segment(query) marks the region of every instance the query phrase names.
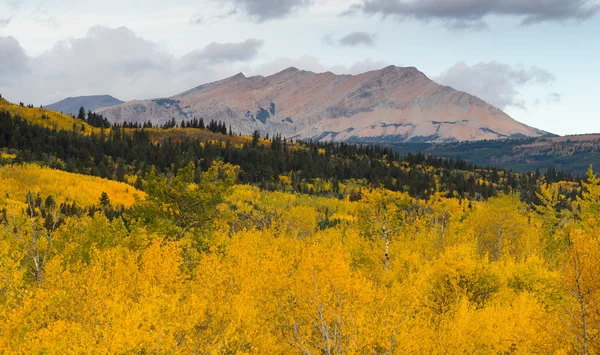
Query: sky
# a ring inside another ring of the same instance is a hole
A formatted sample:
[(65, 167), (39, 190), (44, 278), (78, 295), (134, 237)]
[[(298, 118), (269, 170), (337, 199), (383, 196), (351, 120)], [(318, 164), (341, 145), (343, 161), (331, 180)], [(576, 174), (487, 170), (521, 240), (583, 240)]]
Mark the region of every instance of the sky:
[(434, 81), (477, 96), (502, 109), (518, 121), (560, 135), (600, 132), (600, 115), (596, 103), (600, 78), (600, 0), (173, 0), (169, 1), (147, 0), (0, 0), (0, 93), (10, 101), (44, 105), (72, 96), (110, 94), (122, 100), (168, 97), (205, 83), (225, 78), (241, 72), (247, 76), (272, 74), (292, 66), (302, 70), (351, 74), (380, 69), (389, 65), (416, 67)]

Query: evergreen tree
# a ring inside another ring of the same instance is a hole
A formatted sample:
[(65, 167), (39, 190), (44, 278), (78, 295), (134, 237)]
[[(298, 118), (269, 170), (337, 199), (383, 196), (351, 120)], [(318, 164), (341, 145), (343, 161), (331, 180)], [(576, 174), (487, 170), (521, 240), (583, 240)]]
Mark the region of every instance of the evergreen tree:
[(109, 204), (111, 203), (108, 195), (106, 192), (102, 192), (99, 202), (101, 207), (104, 208), (106, 208), (111, 205)]
[(84, 107), (80, 107), (79, 112), (77, 118), (84, 121), (86, 120), (86, 114), (85, 109)]
[(260, 134), (258, 130), (256, 130), (253, 132), (252, 139), (252, 145), (253, 147), (257, 147), (260, 138)]

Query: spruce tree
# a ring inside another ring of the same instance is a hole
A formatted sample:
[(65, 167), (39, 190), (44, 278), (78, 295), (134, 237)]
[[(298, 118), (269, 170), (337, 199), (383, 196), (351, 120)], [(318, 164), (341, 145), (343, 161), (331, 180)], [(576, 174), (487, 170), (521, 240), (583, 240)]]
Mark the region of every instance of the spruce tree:
[(79, 112), (77, 118), (84, 121), (86, 120), (86, 114), (85, 109), (84, 107), (80, 107)]

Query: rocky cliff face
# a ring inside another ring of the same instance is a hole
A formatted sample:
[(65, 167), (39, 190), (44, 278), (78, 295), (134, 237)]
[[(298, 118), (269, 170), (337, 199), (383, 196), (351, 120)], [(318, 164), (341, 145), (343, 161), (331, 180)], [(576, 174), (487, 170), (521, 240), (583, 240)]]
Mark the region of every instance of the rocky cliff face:
[(271, 135), (278, 133), (291, 138), (327, 141), (382, 142), (423, 142), (464, 141), (518, 137), (539, 137), (548, 133), (517, 122), (505, 113), (474, 96), (437, 84), (413, 67), (403, 68), (391, 66), (381, 70), (355, 75), (335, 75), (329, 72), (319, 74), (290, 68), (269, 77), (255, 76), (250, 78), (240, 74), (224, 80), (200, 86), (169, 98), (129, 102), (115, 106), (97, 110), (113, 122), (135, 121), (161, 124), (173, 118), (178, 122), (195, 118), (223, 121), (237, 132), (250, 135), (254, 130)]

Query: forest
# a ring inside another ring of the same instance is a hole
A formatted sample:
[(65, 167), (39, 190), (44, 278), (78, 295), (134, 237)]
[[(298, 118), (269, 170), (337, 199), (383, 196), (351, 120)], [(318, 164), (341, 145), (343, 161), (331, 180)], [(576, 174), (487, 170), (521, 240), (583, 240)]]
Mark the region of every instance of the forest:
[(549, 136), (536, 138), (496, 140), (491, 140), (468, 142), (440, 143), (389, 143), (383, 145), (403, 154), (419, 151), (425, 154), (432, 153), (439, 157), (460, 158), (478, 165), (493, 165), (497, 167), (522, 172), (526, 172), (538, 168), (543, 171), (550, 169), (569, 171), (574, 174), (584, 175), (589, 166), (600, 164), (600, 135), (595, 134), (561, 137), (553, 137)]
[(0, 101), (0, 352), (20, 354), (112, 353), (251, 354), (595, 354), (600, 352), (600, 182), (591, 168), (580, 177), (558, 171), (519, 173), (416, 153), (403, 156), (389, 149), (366, 146), (289, 142), (279, 137), (246, 137), (190, 127), (97, 127), (83, 120)]

